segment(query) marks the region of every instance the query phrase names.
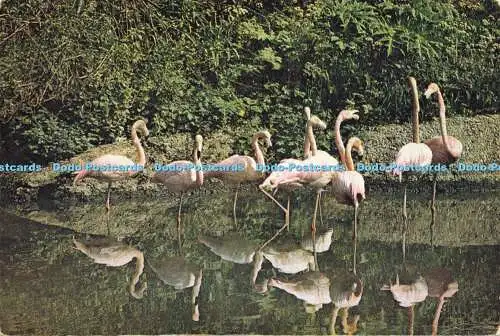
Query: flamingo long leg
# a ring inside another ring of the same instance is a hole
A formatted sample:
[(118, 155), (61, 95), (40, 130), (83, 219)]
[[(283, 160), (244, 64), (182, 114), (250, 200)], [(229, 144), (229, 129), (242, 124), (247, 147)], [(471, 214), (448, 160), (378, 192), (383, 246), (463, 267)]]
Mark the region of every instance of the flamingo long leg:
[(108, 182), (107, 198), (106, 203), (106, 209), (108, 213), (110, 210), (110, 198), (111, 186), (112, 182)]
[(319, 204), (319, 200), (321, 196), (321, 190), (317, 192), (317, 193), (313, 218), (311, 226), (312, 237), (313, 245), (313, 250), (315, 265), (316, 270), (319, 271), (319, 266), (317, 261), (316, 242), (316, 236), (315, 238), (316, 230), (316, 218)]
[(107, 234), (109, 236), (111, 236), (111, 233), (109, 219), (109, 211), (107, 211), (106, 214), (106, 218)]
[(354, 209), (354, 221), (353, 236), (353, 240), (356, 240), (357, 238), (358, 215), (359, 204), (355, 204)]
[(431, 246), (433, 246), (434, 231), (434, 227), (436, 220), (436, 213), (435, 202), (436, 194), (437, 178), (437, 174), (435, 173), (433, 177), (433, 191), (431, 205), (431, 224), (430, 228), (431, 236)]
[[(268, 197), (280, 207), (285, 213), (286, 214), (288, 213), (288, 209), (287, 209), (276, 200), (270, 193), (266, 191), (261, 187), (258, 188)], [(288, 226), (288, 223), (287, 224)]]
[(335, 328), (335, 326), (339, 310), (340, 310), (340, 308), (334, 305), (332, 312), (332, 314), (330, 324), (330, 335), (336, 335)]
[(285, 222), (283, 226), (276, 232), (274, 236), (273, 236), (260, 247), (259, 250), (260, 251), (278, 236), (284, 229), (288, 227), (289, 223), (289, 210), (285, 208), (270, 194), (261, 187), (259, 185), (259, 189), (267, 196), (277, 204), (285, 213)]
[(182, 203), (184, 192), (181, 192), (180, 198), (179, 200), (179, 204), (177, 218), (177, 234), (178, 244), (179, 250), (182, 256), (182, 250), (181, 231), (181, 215)]
[(320, 196), (319, 205), (319, 213), (320, 219), (320, 223), (323, 227), (323, 223), (322, 208), (322, 195), (320, 192), (319, 198)]
[(441, 312), (445, 301), (444, 302), (444, 297), (440, 297), (439, 300), (438, 306), (437, 306), (436, 310), (432, 324), (432, 334), (433, 336), (437, 335), (438, 331), (438, 325)]
[(353, 263), (353, 272), (356, 276), (357, 272), (356, 270), (357, 260), (357, 240), (355, 236), (353, 242), (354, 246)]
[(236, 206), (237, 202), (238, 195), (238, 191), (240, 186), (239, 182), (236, 186), (235, 195), (234, 194), (233, 209), (233, 218), (235, 226), (237, 226)]
[[(289, 224), (289, 218), (290, 206), (290, 202), (291, 198), (290, 194), (288, 194), (287, 201), (287, 212), (285, 214), (285, 222), (288, 222)], [(287, 225), (287, 231), (289, 231), (289, 225)]]
[(409, 320), (408, 327), (408, 335), (413, 336), (414, 334), (414, 307), (412, 304), (409, 308), (408, 306), (408, 316)]
[(404, 190), (403, 203), (403, 240), (402, 244), (403, 254), (403, 262), (405, 261), (406, 251), (406, 242), (407, 222), (407, 213), (406, 209), (407, 191), (407, 185), (405, 180)]

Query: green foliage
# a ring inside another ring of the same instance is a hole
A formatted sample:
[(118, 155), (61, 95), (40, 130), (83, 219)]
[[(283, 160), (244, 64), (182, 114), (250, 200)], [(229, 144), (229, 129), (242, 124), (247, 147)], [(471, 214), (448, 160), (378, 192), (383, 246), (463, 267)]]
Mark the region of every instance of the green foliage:
[[(373, 1), (326, 0), (314, 2), (302, 9), (289, 2), (239, 1), (206, 2), (198, 1), (107, 1), (85, 0), (74, 2), (27, 0), (20, 5), (8, 0), (0, 11), (0, 117), (9, 121), (0, 125), (3, 137), (0, 144), (21, 159), (61, 160), (96, 145), (111, 142), (128, 134), (131, 123), (140, 116), (148, 118), (154, 134), (170, 134), (183, 132), (207, 134), (219, 129), (245, 126), (252, 131), (265, 126), (273, 132), (276, 158), (300, 154), (303, 126), (302, 107), (306, 104), (327, 121), (334, 119), (338, 111), (350, 104), (361, 110), (364, 125), (409, 119), (406, 76), (416, 76), (422, 89), (431, 81), (438, 83), (444, 91), (450, 114), (466, 114), (468, 110), (498, 108), (497, 68), (494, 62), (498, 53), (498, 28), (489, 2), (480, 5), (463, 2), (420, 0), (410, 2), (397, 0)], [(246, 135), (237, 135), (238, 152), (248, 151)], [(431, 104), (423, 104), (427, 117), (436, 112)], [(328, 150), (327, 138), (319, 144)]]

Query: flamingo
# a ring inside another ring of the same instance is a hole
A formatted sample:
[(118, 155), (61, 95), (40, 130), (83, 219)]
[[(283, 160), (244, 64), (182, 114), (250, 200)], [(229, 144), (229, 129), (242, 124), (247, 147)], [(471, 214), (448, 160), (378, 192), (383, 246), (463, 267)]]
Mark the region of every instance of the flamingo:
[(345, 154), (345, 165), (346, 171), (339, 172), (332, 180), (332, 190), (337, 201), (342, 204), (350, 205), (354, 207), (354, 222), (353, 239), (355, 240), (357, 236), (357, 218), (359, 205), (361, 201), (365, 199), (365, 185), (363, 176), (358, 172), (354, 170), (354, 165), (351, 152), (353, 147), (357, 150), (358, 154), (362, 155), (364, 154), (364, 150), (362, 142), (358, 137), (351, 137), (348, 142)]
[[(258, 188), (265, 193), (269, 197), (285, 212), (285, 226), (288, 227), (289, 223), (290, 193), (295, 190), (304, 187), (302, 182), (295, 180), (287, 180), (294, 177), (295, 171), (290, 171), (289, 168), (291, 165), (300, 166), (304, 164), (304, 160), (289, 158), (281, 160), (275, 171), (270, 174)], [(306, 138), (313, 136), (313, 142), (315, 145), (314, 135), (312, 129), (313, 127), (317, 127), (321, 129), (326, 129), (326, 125), (322, 120), (315, 116), (308, 118), (306, 126)], [(282, 189), (288, 192), (287, 208), (286, 209), (273, 197), (264, 190), (265, 189), (274, 190), (274, 195), (278, 190)], [(316, 153), (316, 147), (314, 144), (312, 152)]]
[[(290, 165), (302, 166), (302, 167), (321, 164), (321, 157), (315, 157), (317, 150), (313, 132), (313, 127), (326, 128), (326, 124), (317, 117), (313, 115), (307, 123), (307, 133), (311, 146), (311, 157), (304, 160), (290, 159), (282, 160), (278, 166), (283, 166), (283, 171), (276, 171), (270, 174), (266, 180), (258, 187), (263, 192), (285, 212), (285, 224), (276, 232), (274, 236), (263, 245), (261, 249), (278, 236), (281, 231), (288, 227), (289, 223), (289, 202), (286, 209), (267, 191), (280, 188), (293, 189), (300, 188), (306, 185), (313, 187), (317, 193), (315, 208), (311, 229), (313, 233), (313, 247), (315, 248), (316, 217), (319, 203), (319, 196), (322, 188), (328, 184), (335, 172), (329, 171), (323, 172), (296, 170), (290, 170)], [(316, 253), (314, 251), (316, 267), (317, 263)]]
[[(146, 122), (143, 120), (138, 120), (133, 125), (131, 131), (131, 137), (136, 150), (138, 162), (137, 164), (138, 170), (127, 169), (126, 171), (114, 170), (109, 171), (93, 170), (88, 170), (82, 169), (75, 177), (73, 183), (75, 185), (80, 181), (86, 177), (90, 177), (108, 182), (106, 208), (108, 213), (110, 210), (110, 195), (112, 182), (126, 179), (138, 173), (138, 171), (143, 170), (146, 160), (145, 153), (138, 136), (137, 131), (141, 132), (143, 136), (148, 136), (149, 132), (146, 126)], [(90, 163), (91, 166), (96, 167), (117, 166), (131, 168), (136, 164), (127, 157), (120, 155), (107, 154), (97, 158)]]
[[(358, 120), (359, 116), (356, 114), (360, 111), (352, 109), (347, 109), (341, 111), (338, 115), (335, 124), (334, 131), (335, 143), (337, 147), (340, 157), (341, 161), (345, 166), (345, 148), (343, 144), (342, 139), (340, 132), (340, 128), (343, 121), (351, 119)], [(337, 166), (339, 163), (335, 158), (325, 151), (317, 150), (315, 156), (315, 160), (317, 164), (324, 165), (332, 167)], [(309, 159), (312, 155), (311, 147), (316, 145), (315, 141), (311, 142), (306, 134), (304, 146), (304, 156)], [(311, 118), (310, 109), (306, 106), (305, 113), (308, 120)], [(320, 213), (320, 219), (322, 222), (322, 215), (321, 206), (319, 207)], [(321, 203), (321, 197), (322, 193), (319, 194), (320, 198), (319, 202)], [(313, 140), (315, 140), (314, 135), (313, 136)]]
[[(402, 180), (403, 169), (401, 167), (407, 166), (414, 167), (431, 165), (432, 161), (432, 152), (428, 145), (424, 143), (420, 143), (419, 132), (419, 116), (418, 116), (420, 109), (418, 98), (418, 91), (415, 77), (409, 77), (408, 80), (412, 95), (412, 116), (413, 138), (413, 142), (404, 145), (399, 151), (396, 156), (395, 164), (396, 168), (393, 170), (393, 174), (399, 176), (400, 183)], [(406, 232), (407, 222), (406, 202), (407, 196), (407, 185), (405, 181), (404, 185), (403, 208), (404, 229)], [(406, 252), (403, 251), (403, 258)]]
[(203, 184), (204, 175), (201, 166), (201, 156), (203, 140), (202, 135), (196, 135), (192, 155), (193, 162), (183, 160), (175, 161), (161, 168), (163, 170), (155, 172), (152, 178), (153, 182), (163, 184), (169, 191), (180, 194), (179, 204), (177, 218), (177, 229), (179, 248), (181, 250), (181, 241), (180, 237), (181, 223), (181, 214), (182, 202), (184, 193), (190, 190), (198, 188)]
[[(233, 204), (233, 217), (235, 224), (237, 223), (236, 212), (236, 207), (239, 187), (241, 183), (252, 182), (260, 180), (264, 178), (264, 171), (262, 168), (265, 164), (264, 156), (258, 142), (260, 140), (264, 140), (267, 147), (272, 147), (271, 134), (267, 131), (261, 131), (254, 134), (252, 138), (252, 148), (254, 152), (255, 159), (249, 156), (243, 155), (234, 155), (218, 163), (217, 166), (226, 166), (231, 167), (240, 166), (244, 167), (242, 171), (233, 171), (229, 170), (223, 171), (210, 171), (205, 173), (205, 177), (217, 177), (222, 178), (225, 182), (236, 185)], [(257, 164), (261, 167), (259, 170)]]
[(147, 287), (147, 283), (145, 281), (138, 290), (136, 286), (143, 271), (144, 267), (144, 254), (136, 248), (127, 245), (122, 242), (112, 240), (108, 238), (98, 238), (87, 241), (82, 241), (76, 240), (73, 236), (73, 242), (75, 245), (75, 249), (79, 250), (89, 257), (93, 259), (95, 263), (104, 264), (108, 266), (117, 267), (128, 264), (132, 259), (136, 258), (136, 269), (130, 281), (129, 287), (129, 291), (132, 296), (137, 299), (141, 299)]
[[(429, 147), (432, 152), (432, 164), (443, 164), (448, 165), (457, 161), (460, 157), (462, 153), (463, 147), (460, 141), (452, 136), (448, 136), (447, 133), (445, 110), (446, 110), (442, 94), (437, 84), (431, 82), (428, 86), (424, 94), (428, 100), (436, 92), (439, 106), (439, 112), (441, 135), (425, 141), (425, 144)], [(433, 191), (431, 207), (433, 222), (435, 217), (435, 202), (437, 178), (437, 174), (434, 172), (433, 183)]]

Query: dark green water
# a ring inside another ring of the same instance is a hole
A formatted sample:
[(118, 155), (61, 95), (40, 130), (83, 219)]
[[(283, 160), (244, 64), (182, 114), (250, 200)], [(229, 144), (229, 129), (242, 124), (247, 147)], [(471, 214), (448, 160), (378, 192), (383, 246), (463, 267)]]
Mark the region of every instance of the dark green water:
[[(302, 301), (281, 289), (273, 288), (266, 294), (257, 293), (250, 284), (252, 264), (236, 264), (222, 259), (196, 240), (199, 234), (226, 235), (235, 232), (248, 241), (263, 243), (283, 222), (283, 217), (272, 203), (257, 192), (240, 193), (237, 227), (232, 222), (232, 195), (203, 192), (186, 197), (183, 212), (184, 233), (183, 252), (186, 259), (204, 270), (198, 301), (201, 320), (194, 322), (191, 318), (191, 288), (180, 290), (164, 284), (147, 263), (162, 256), (178, 254), (176, 234), (176, 200), (158, 196), (154, 199), (112, 200), (112, 212), (107, 220), (100, 193), (95, 202), (72, 205), (40, 204), (28, 211), (0, 210), (0, 330), (6, 334), (172, 334), (199, 333), (222, 334), (328, 334), (333, 304), (325, 305), (315, 313), (307, 312)], [(448, 269), (458, 283), (459, 291), (445, 302), (439, 322), (439, 334), (493, 334), (500, 321), (500, 254), (500, 191), (438, 193), (436, 222), (431, 233), (428, 188), (408, 195), (408, 231), (406, 235), (406, 263), (402, 259), (401, 208), (401, 193), (370, 191), (361, 209), (356, 257), (357, 273), (364, 286), (360, 303), (349, 310), (350, 318), (359, 315), (357, 334), (403, 334), (408, 332), (408, 310), (399, 306), (389, 291), (380, 291), (382, 286), (394, 281), (398, 273), (402, 282), (434, 268)], [(88, 256), (73, 248), (72, 236), (79, 238), (107, 234), (108, 228), (112, 237), (123, 237), (125, 242), (145, 253), (146, 265), (139, 283), (147, 282), (148, 287), (142, 300), (133, 298), (126, 289), (135, 268), (135, 261), (118, 268), (94, 263)], [(333, 241), (328, 251), (318, 255), (320, 271), (330, 274), (352, 272), (354, 253), (352, 239), (352, 209), (336, 204), (332, 197), (326, 196), (323, 203), (324, 226), (333, 227)], [(283, 234), (282, 240), (299, 241), (311, 223), (313, 199), (311, 195), (303, 192), (292, 202), (291, 229)], [(433, 296), (414, 306), (414, 334), (430, 334), (437, 301)], [(257, 280), (261, 282), (273, 276), (294, 278), (276, 271), (269, 262), (265, 262)], [(340, 315), (335, 324), (336, 334), (343, 334)]]

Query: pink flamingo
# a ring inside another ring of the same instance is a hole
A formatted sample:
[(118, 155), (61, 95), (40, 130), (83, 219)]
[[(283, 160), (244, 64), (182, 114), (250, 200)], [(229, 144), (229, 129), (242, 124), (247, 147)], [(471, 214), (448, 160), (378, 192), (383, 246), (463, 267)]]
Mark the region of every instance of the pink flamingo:
[[(341, 162), (345, 165), (345, 149), (340, 132), (340, 128), (343, 121), (352, 119), (357, 121), (360, 117), (356, 114), (360, 111), (352, 109), (353, 110), (343, 110), (338, 114), (335, 125), (334, 130), (335, 142), (340, 156)], [(317, 164), (324, 165), (332, 167), (336, 166), (340, 163), (326, 151), (317, 150), (315, 156), (314, 160)], [(311, 147), (311, 143), (309, 140), (309, 136), (306, 135), (304, 147), (304, 154), (306, 158), (310, 158), (312, 156)], [(310, 109), (306, 106), (305, 113), (308, 120), (311, 118)], [(322, 216), (321, 205), (319, 208), (320, 218), (322, 223)], [(322, 194), (320, 190), (319, 201), (321, 204), (321, 196)], [(316, 142), (312, 143), (312, 145), (316, 146)], [(314, 133), (311, 138), (314, 140)]]
[(233, 217), (235, 224), (237, 223), (236, 212), (236, 206), (239, 187), (241, 183), (245, 183), (259, 181), (265, 177), (263, 168), (265, 164), (264, 156), (258, 142), (260, 140), (264, 140), (267, 147), (272, 147), (271, 134), (267, 131), (261, 131), (254, 134), (251, 144), (256, 159), (246, 155), (234, 155), (219, 162), (217, 165), (221, 166), (234, 167), (239, 166), (243, 167), (243, 171), (234, 171), (230, 170), (222, 171), (209, 171), (205, 173), (205, 177), (217, 177), (223, 179), (225, 182), (236, 185), (233, 204)]
[(353, 239), (355, 240), (357, 236), (357, 222), (358, 210), (360, 202), (365, 199), (365, 189), (364, 178), (359, 172), (355, 171), (352, 156), (352, 148), (355, 148), (359, 155), (364, 155), (364, 149), (362, 141), (356, 137), (351, 137), (348, 141), (346, 150), (345, 151), (345, 159), (344, 164), (347, 171), (342, 171), (335, 175), (332, 181), (332, 190), (337, 201), (342, 204), (350, 205), (354, 207), (354, 222)]
[(179, 204), (177, 218), (177, 229), (179, 248), (181, 250), (181, 240), (180, 236), (181, 228), (181, 214), (182, 202), (184, 193), (190, 190), (198, 188), (203, 184), (204, 175), (201, 166), (201, 156), (203, 140), (202, 135), (196, 135), (192, 155), (193, 162), (185, 160), (174, 161), (166, 166), (162, 167), (162, 171), (156, 171), (151, 180), (154, 182), (163, 184), (169, 191), (180, 194)]
[[(287, 207), (286, 209), (272, 197), (271, 198), (285, 213), (285, 227), (288, 227), (289, 223), (290, 195), (294, 190), (305, 187), (300, 181), (285, 181), (288, 177), (292, 178), (294, 172), (289, 170), (290, 165), (300, 166), (304, 164), (304, 160), (288, 158), (289, 159), (283, 159), (278, 165), (276, 171), (272, 172), (259, 187), (268, 197), (269, 195), (264, 189), (274, 190), (273, 195), (279, 190), (284, 190), (288, 193), (287, 202)], [(317, 151), (316, 143), (314, 138), (313, 127), (316, 127), (322, 129), (326, 129), (326, 124), (316, 116), (311, 117), (309, 113), (306, 125), (306, 129), (307, 149), (309, 152), (312, 147), (312, 152), (316, 153)], [(312, 136), (312, 141), (308, 139)]]
[[(413, 167), (430, 165), (432, 161), (432, 152), (428, 145), (424, 143), (420, 143), (419, 132), (419, 115), (420, 108), (418, 98), (418, 93), (416, 81), (414, 77), (409, 77), (408, 79), (410, 88), (412, 93), (412, 116), (413, 138), (413, 142), (405, 145), (397, 152), (395, 163), (396, 167), (393, 171), (393, 175), (398, 175), (401, 182), (404, 169), (402, 167), (408, 166)], [(404, 187), (403, 208), (404, 227), (406, 231), (407, 223), (406, 200), (407, 198), (407, 185), (405, 181)], [(405, 254), (403, 250), (403, 258)]]
[[(356, 114), (360, 111), (352, 109), (347, 109), (341, 111), (338, 115), (336, 121), (334, 129), (335, 142), (340, 156), (341, 162), (345, 163), (345, 148), (343, 144), (342, 139), (340, 132), (341, 125), (343, 121), (352, 119), (355, 120), (359, 120), (359, 116)], [(327, 152), (320, 150), (316, 150), (316, 155), (323, 160), (324, 164), (332, 165), (337, 165), (339, 162)], [(311, 152), (312, 143), (309, 139), (308, 133), (306, 135), (304, 145), (304, 155), (306, 159), (312, 156), (312, 150)], [(311, 118), (310, 109), (306, 106), (305, 113), (308, 120)], [(316, 144), (313, 133), (314, 146)]]
[[(146, 126), (146, 122), (143, 120), (138, 120), (133, 125), (131, 131), (131, 137), (136, 150), (138, 162), (137, 165), (139, 170), (132, 169), (128, 169), (125, 171), (116, 169), (104, 171), (98, 170), (86, 170), (82, 169), (75, 177), (73, 183), (75, 185), (80, 181), (86, 177), (90, 177), (108, 182), (106, 206), (108, 213), (110, 209), (110, 195), (112, 182), (126, 179), (136, 174), (141, 170), (143, 170), (146, 160), (145, 153), (138, 136), (137, 131), (141, 132), (143, 136), (148, 136), (149, 132)], [(131, 159), (122, 155), (107, 154), (97, 158), (90, 163), (94, 167), (98, 167), (115, 166), (131, 168), (136, 165)]]
[(294, 164), (298, 166), (306, 167), (312, 165), (321, 165), (324, 159), (317, 155), (317, 148), (313, 132), (313, 127), (317, 127), (326, 128), (326, 125), (317, 116), (312, 116), (308, 121), (307, 132), (311, 147), (311, 156), (304, 160), (288, 159), (281, 161), (279, 165), (284, 165), (284, 171), (274, 172), (258, 187), (285, 212), (285, 224), (277, 231), (275, 235), (262, 246), (261, 249), (274, 239), (283, 230), (289, 225), (289, 203), (287, 208), (283, 207), (267, 190), (272, 190), (285, 186), (285, 188), (299, 188), (307, 185), (316, 190), (316, 198), (314, 214), (311, 226), (313, 245), (313, 250), (315, 258), (315, 266), (318, 267), (317, 261), (315, 235), (316, 229), (316, 220), (319, 202), (319, 198), (322, 190), (331, 180), (336, 172), (330, 170), (326, 171), (313, 171), (302, 169), (295, 169), (291, 170), (289, 165)]
[[(457, 161), (460, 157), (462, 153), (463, 147), (460, 141), (452, 136), (448, 136), (447, 133), (445, 110), (446, 110), (443, 97), (437, 84), (430, 83), (424, 94), (428, 100), (435, 92), (437, 94), (439, 109), (441, 136), (438, 136), (424, 142), (432, 152), (432, 164), (443, 164), (448, 165)], [(437, 178), (437, 174), (434, 172), (433, 183), (433, 193), (431, 207), (433, 222), (435, 218), (435, 202)]]

